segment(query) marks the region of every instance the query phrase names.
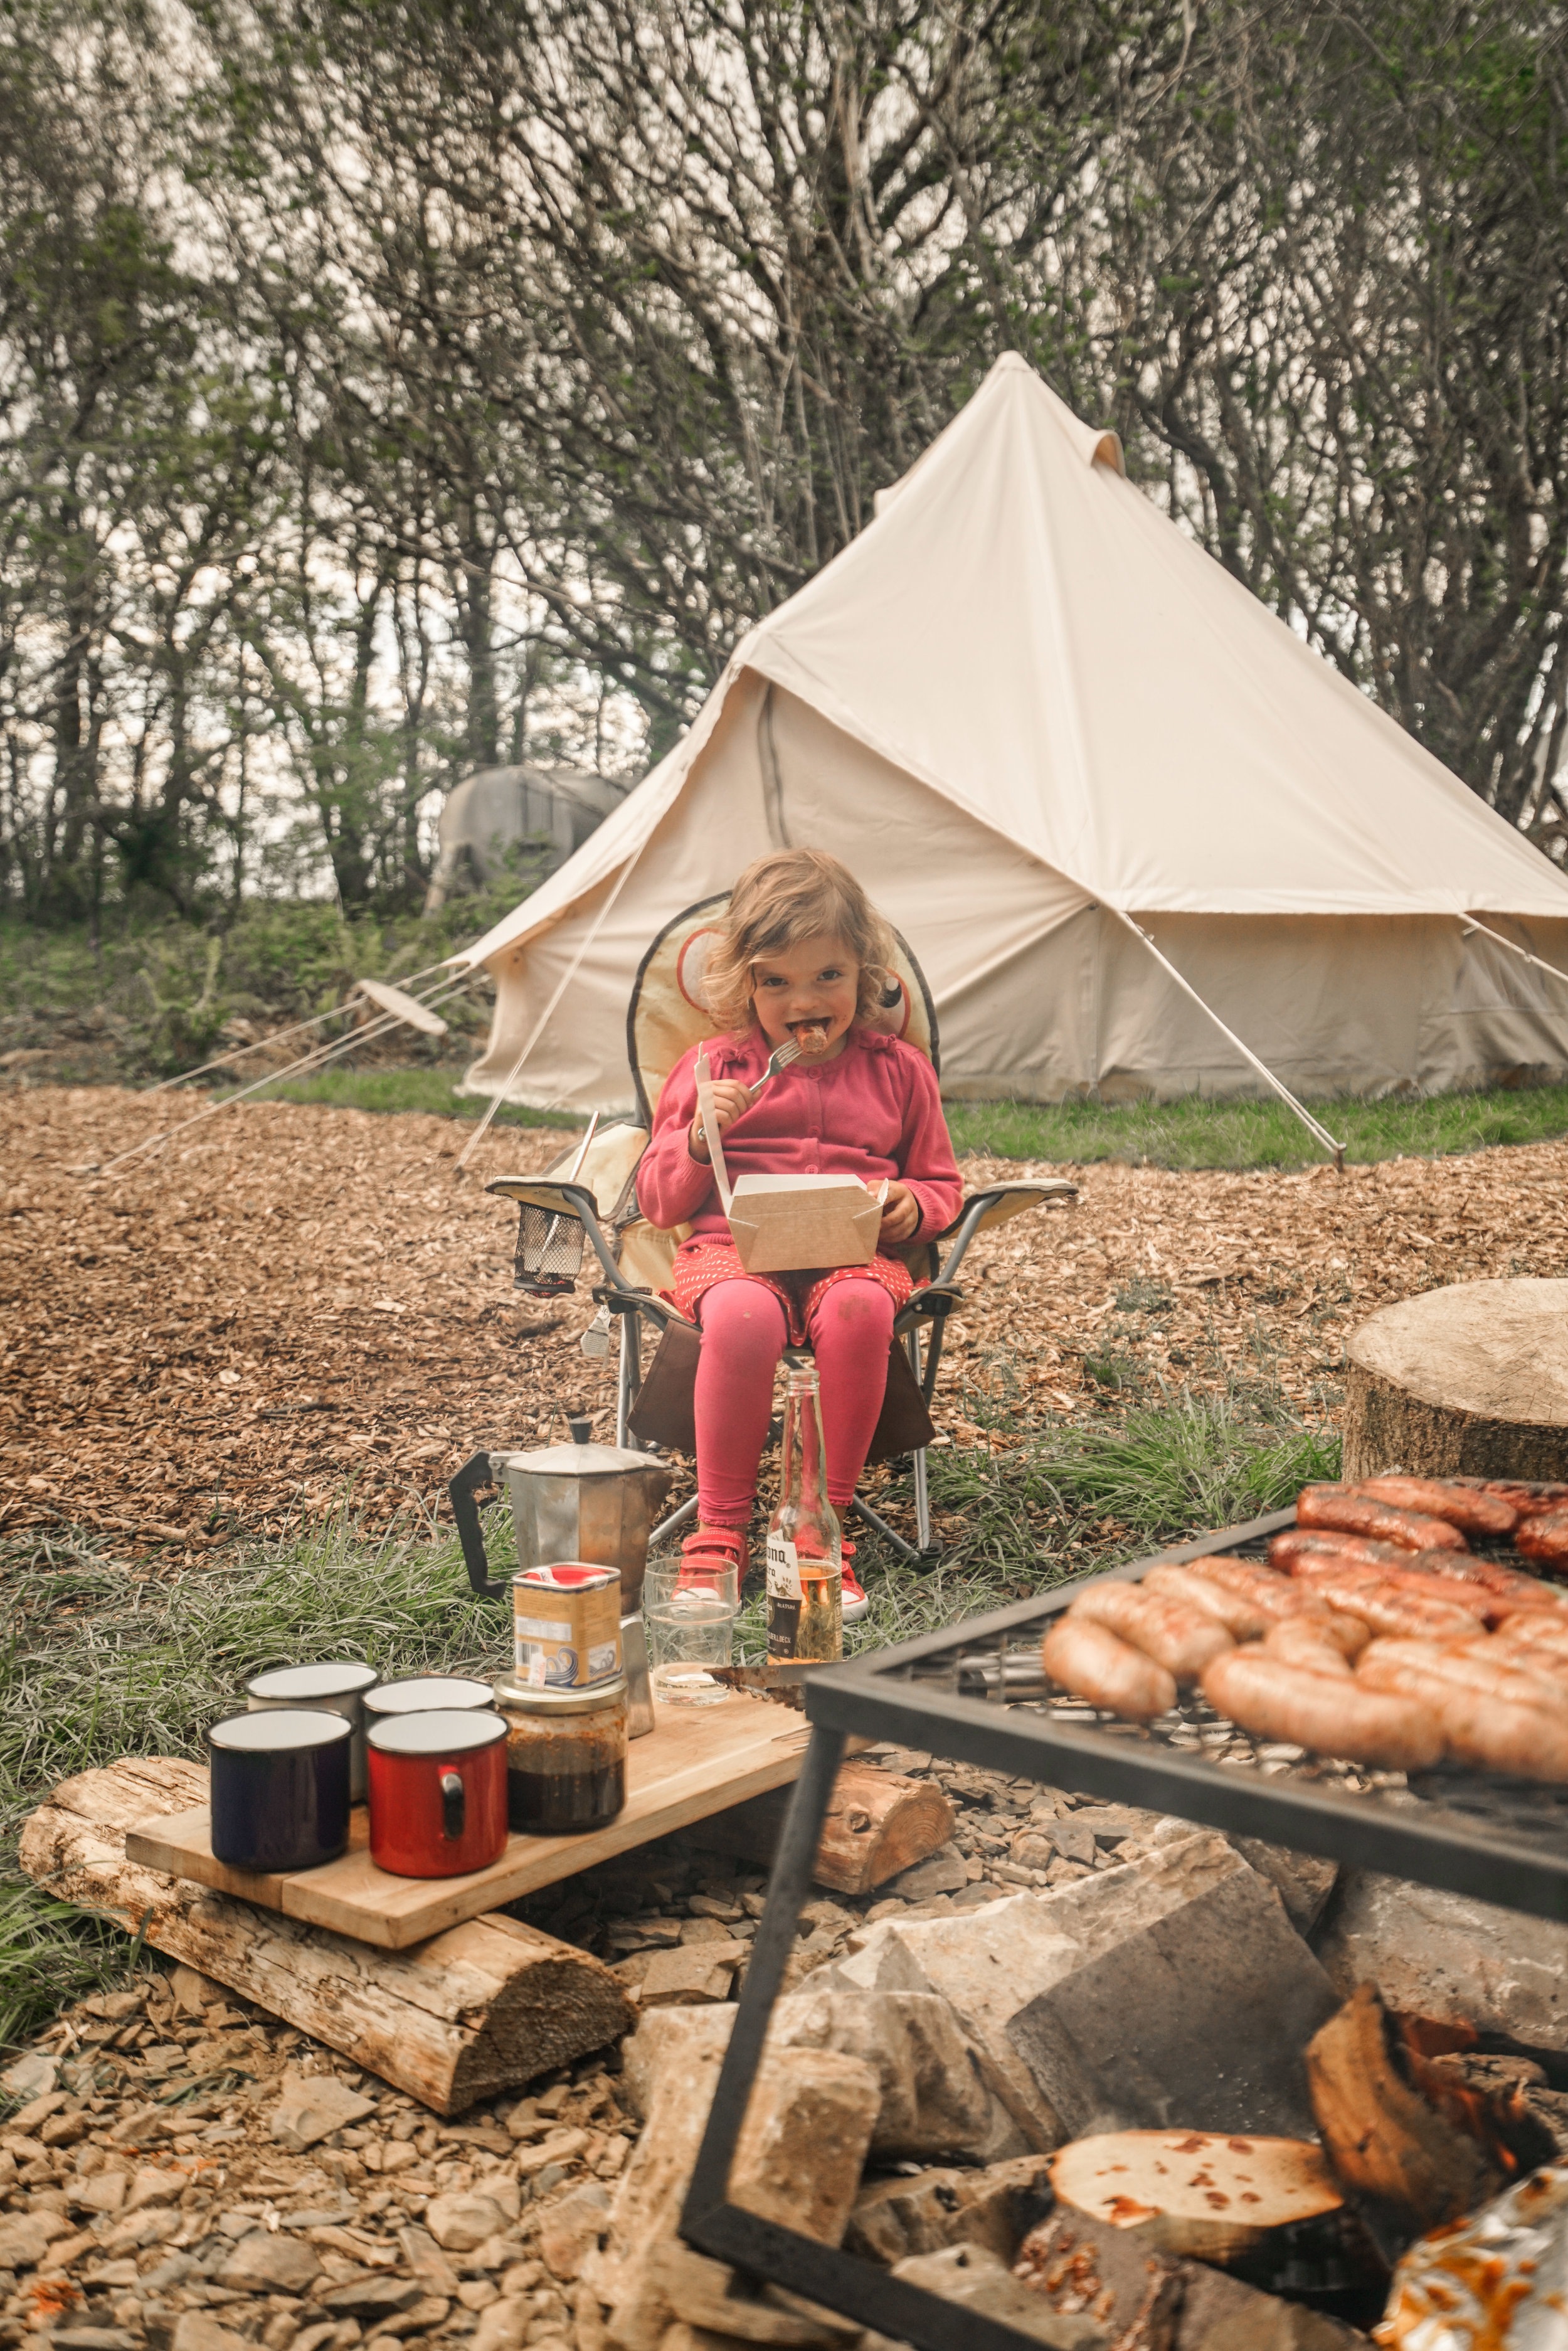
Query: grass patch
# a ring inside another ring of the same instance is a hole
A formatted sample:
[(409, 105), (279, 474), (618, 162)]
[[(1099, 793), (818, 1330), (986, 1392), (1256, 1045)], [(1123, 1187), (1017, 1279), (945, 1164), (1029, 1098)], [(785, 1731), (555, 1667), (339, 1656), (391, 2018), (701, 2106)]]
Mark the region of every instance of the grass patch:
[[(277, 1083), (251, 1097), (257, 1101), (276, 1100), (386, 1113), (414, 1112), (474, 1122), (484, 1113), (486, 1099), (474, 1095), (458, 1096), (454, 1091), (467, 1065), (360, 1070), (336, 1068), (314, 1076)], [(511, 1126), (575, 1128), (585, 1123), (580, 1112), (542, 1111), (517, 1103), (505, 1103), (493, 1123)]]
[[(1125, 1105), (946, 1102), (944, 1109), (957, 1153), (1064, 1165), (1113, 1161), (1176, 1169), (1292, 1168), (1318, 1164), (1325, 1156), (1293, 1116), (1278, 1102), (1190, 1101)], [(1313, 1106), (1325, 1125), (1346, 1142), (1347, 1162), (1370, 1165), (1396, 1156), (1437, 1156), (1491, 1145), (1553, 1140), (1568, 1133), (1568, 1086), (1394, 1101), (1338, 1101)], [(466, 1065), (331, 1071), (270, 1088), (262, 1097), (382, 1112), (421, 1111), (468, 1120), (480, 1114), (477, 1100), (453, 1094)], [(543, 1112), (508, 1103), (498, 1115), (503, 1123), (567, 1127), (583, 1123), (578, 1112)]]
[[(242, 1705), (245, 1680), (267, 1667), (311, 1657), (361, 1657), (390, 1676), (442, 1668), (492, 1677), (507, 1657), (504, 1612), (472, 1596), (455, 1538), (401, 1537), (365, 1541), (343, 1520), (326, 1529), (164, 1579), (133, 1580), (99, 1536), (14, 1542), (0, 1551), (11, 1614), (10, 1637), (0, 1661), (0, 1832), (11, 1873), (0, 1882), (0, 2048), (28, 2039), (67, 2001), (125, 1976), (141, 1954), (113, 1923), (52, 1899), (14, 1870), (15, 1840), (22, 1817), (60, 1779), (131, 1753), (201, 1756), (205, 1729)], [(493, 1546), (507, 1541), (510, 1528), (497, 1526)]]
[[(1276, 1100), (1209, 1102), (1192, 1098), (1174, 1102), (1125, 1104), (947, 1102), (945, 1109), (957, 1152), (1066, 1165), (1113, 1160), (1175, 1169), (1293, 1167), (1317, 1164), (1325, 1155), (1292, 1114)], [(1437, 1156), (1499, 1144), (1534, 1143), (1568, 1134), (1568, 1085), (1445, 1094), (1424, 1099), (1338, 1100), (1311, 1105), (1323, 1124), (1346, 1144), (1347, 1162), (1368, 1165), (1397, 1156)]]

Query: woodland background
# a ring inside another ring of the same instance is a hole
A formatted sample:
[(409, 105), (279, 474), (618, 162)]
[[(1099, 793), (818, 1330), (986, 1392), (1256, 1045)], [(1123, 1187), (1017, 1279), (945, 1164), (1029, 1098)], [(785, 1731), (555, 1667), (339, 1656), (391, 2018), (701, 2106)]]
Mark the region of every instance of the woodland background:
[(478, 762), (559, 756), (632, 773), (669, 747), (744, 631), (841, 549), (1002, 350), (1019, 350), (1081, 413), (1120, 428), (1134, 477), (1259, 595), (1552, 856), (1567, 853), (1568, 37), (1561, 7), (1396, 0), (6, 0), (0, 28), (0, 906), (22, 921), (89, 922), (136, 902), (219, 924), (248, 894), (334, 894), (348, 915), (418, 904), (440, 792)]

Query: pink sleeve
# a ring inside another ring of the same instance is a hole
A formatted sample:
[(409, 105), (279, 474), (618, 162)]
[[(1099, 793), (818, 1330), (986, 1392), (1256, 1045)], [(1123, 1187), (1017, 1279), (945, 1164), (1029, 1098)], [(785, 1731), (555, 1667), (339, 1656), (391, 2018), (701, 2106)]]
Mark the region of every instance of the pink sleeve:
[(694, 1047), (677, 1062), (663, 1087), (655, 1111), (653, 1134), (636, 1170), (636, 1196), (643, 1216), (664, 1231), (692, 1219), (715, 1193), (711, 1166), (692, 1157), (686, 1138), (696, 1110)]
[(963, 1187), (942, 1108), (938, 1081), (935, 1071), (917, 1049), (908, 1048), (904, 1058), (911, 1081), (900, 1152), (902, 1179), (915, 1196), (922, 1216), (915, 1238), (932, 1239), (955, 1221), (962, 1204)]

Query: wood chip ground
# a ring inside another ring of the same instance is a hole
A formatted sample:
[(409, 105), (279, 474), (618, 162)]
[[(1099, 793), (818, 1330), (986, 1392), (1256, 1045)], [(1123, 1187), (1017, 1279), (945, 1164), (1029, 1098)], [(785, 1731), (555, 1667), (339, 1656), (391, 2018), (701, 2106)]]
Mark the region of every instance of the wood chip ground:
[[(528, 1446), (562, 1436), (567, 1412), (590, 1412), (601, 1438), (613, 1432), (613, 1364), (585, 1360), (577, 1342), (593, 1310), (586, 1278), (575, 1297), (542, 1305), (511, 1289), (515, 1210), (484, 1194), (487, 1177), (545, 1167), (570, 1138), (544, 1130), (493, 1134), (467, 1172), (455, 1169), (463, 1133), (445, 1121), (267, 1102), (218, 1116), (152, 1157), (106, 1177), (71, 1173), (147, 1135), (166, 1109), (125, 1090), (35, 1087), (5, 1097), (0, 1205), (0, 1531), (86, 1524), (126, 1544), (198, 1552), (237, 1533), (278, 1533), (343, 1503), (369, 1528), (413, 1512), (445, 1514), (444, 1481), (478, 1445)], [(1114, 1165), (1058, 1170), (970, 1160), (967, 1179), (1065, 1172), (1082, 1186), (1076, 1208), (1014, 1222), (975, 1246), (936, 1418), (947, 1441), (974, 1444), (1001, 1403), (998, 1437), (1092, 1414), (1122, 1373), (1203, 1388), (1270, 1367), (1301, 1406), (1332, 1403), (1345, 1333), (1376, 1306), (1434, 1284), (1509, 1274), (1568, 1274), (1568, 1143), (1552, 1143), (1343, 1171), (1176, 1174)]]

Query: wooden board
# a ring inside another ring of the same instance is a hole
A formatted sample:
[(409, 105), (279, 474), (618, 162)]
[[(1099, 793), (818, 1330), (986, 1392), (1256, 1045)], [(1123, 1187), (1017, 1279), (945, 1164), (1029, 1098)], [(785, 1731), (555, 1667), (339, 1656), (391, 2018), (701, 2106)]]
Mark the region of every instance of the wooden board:
[(127, 1834), (125, 1852), (131, 1862), (213, 1887), (282, 1914), (389, 1949), (401, 1949), (747, 1798), (796, 1779), (810, 1732), (803, 1719), (775, 1704), (737, 1694), (711, 1708), (660, 1708), (657, 1729), (629, 1747), (627, 1805), (603, 1830), (561, 1838), (512, 1835), (501, 1858), (487, 1869), (447, 1879), (410, 1879), (382, 1872), (370, 1860), (364, 1807), (352, 1815), (350, 1850), (337, 1861), (277, 1877), (234, 1869), (213, 1857), (207, 1807), (143, 1823)]

